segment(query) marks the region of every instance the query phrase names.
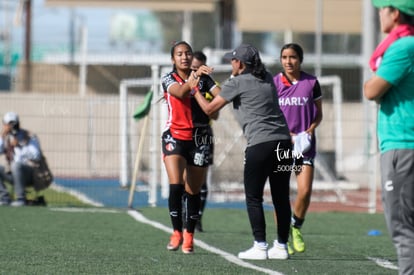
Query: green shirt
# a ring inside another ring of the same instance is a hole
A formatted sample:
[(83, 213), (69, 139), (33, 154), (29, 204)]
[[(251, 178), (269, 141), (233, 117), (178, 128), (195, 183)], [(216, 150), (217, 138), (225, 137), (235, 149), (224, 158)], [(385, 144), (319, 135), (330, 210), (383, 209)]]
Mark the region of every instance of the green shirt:
[(397, 39), (387, 50), (384, 55), (379, 68), (377, 72), (377, 76), (389, 82), (392, 86), (381, 98), (378, 120), (378, 134), (381, 152), (383, 153), (389, 150), (398, 149), (414, 149), (414, 36)]

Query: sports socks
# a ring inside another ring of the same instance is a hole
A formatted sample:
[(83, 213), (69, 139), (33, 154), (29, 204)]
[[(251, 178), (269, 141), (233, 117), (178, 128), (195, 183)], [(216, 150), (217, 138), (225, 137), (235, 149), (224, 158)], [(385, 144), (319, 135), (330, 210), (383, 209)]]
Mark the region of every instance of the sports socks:
[(301, 228), (304, 222), (304, 219), (299, 218), (295, 215), (293, 215), (292, 218), (292, 226), (299, 229)]
[(186, 215), (186, 226), (187, 232), (192, 233), (194, 233), (195, 229), (195, 226), (200, 217), (199, 213), (200, 207), (200, 194), (193, 195), (186, 193), (185, 197), (186, 197), (185, 203)]
[(200, 218), (203, 213), (205, 207), (208, 194), (208, 190), (207, 183), (204, 183), (201, 188), (200, 193), (200, 208), (199, 212)]
[(184, 187), (183, 184), (170, 184), (169, 189), (169, 197), (168, 202), (170, 217), (172, 223), (173, 229), (182, 232), (183, 223), (182, 220), (182, 199), (184, 191)]

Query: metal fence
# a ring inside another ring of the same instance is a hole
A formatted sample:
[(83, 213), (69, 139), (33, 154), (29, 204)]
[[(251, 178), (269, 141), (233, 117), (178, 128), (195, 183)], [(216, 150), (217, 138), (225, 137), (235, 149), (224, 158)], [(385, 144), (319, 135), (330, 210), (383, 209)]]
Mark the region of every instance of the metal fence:
[[(0, 107), (3, 112), (16, 111), (21, 116), (21, 126), (30, 130), (39, 136), (44, 152), (59, 184), (59, 178), (71, 179), (84, 178), (112, 178), (121, 183), (123, 148), (124, 133), (121, 132), (122, 114), (126, 114), (127, 140), (126, 149), (128, 153), (126, 161), (128, 172), (126, 176), (130, 180), (142, 128), (142, 121), (135, 121), (132, 117), (134, 110), (142, 101), (151, 85), (129, 88), (127, 98), (122, 99), (119, 94), (122, 81), (130, 78), (151, 79), (152, 75), (151, 66), (113, 65), (88, 66), (87, 95), (79, 95), (79, 68), (75, 66), (52, 64), (40, 64), (32, 68), (32, 92), (18, 92), (24, 80), (20, 75), (15, 79), (13, 92), (0, 94)], [(347, 100), (345, 94), (351, 92), (340, 82), (341, 98), (346, 98), (342, 103), (334, 102), (335, 81), (322, 82), (324, 118), (317, 131), (318, 145), (317, 173), (314, 188), (327, 191), (334, 190), (338, 199), (342, 190), (364, 188), (369, 188), (370, 173), (365, 165), (370, 157), (367, 147), (376, 137), (366, 137), (366, 130), (365, 106), (362, 101)], [(210, 170), (209, 180), (211, 199), (228, 201), (242, 199), (243, 160), (245, 141), (239, 126), (233, 117), (230, 104), (221, 111), (219, 119), (212, 124), (215, 135), (215, 161)], [(166, 105), (162, 100), (154, 104), (150, 116), (150, 128), (145, 135), (145, 142), (138, 179), (145, 184), (156, 184), (156, 191), (165, 180), (160, 148), (161, 130), (164, 126)], [(214, 77), (220, 81), (224, 80), (230, 72), (224, 67), (221, 71), (217, 70)], [(344, 75), (333, 79), (344, 79)], [(120, 104), (121, 100), (126, 100), (124, 105)], [(152, 161), (155, 155), (156, 164)], [(98, 184), (96, 191), (100, 193)], [(164, 72), (160, 66), (159, 72)], [(344, 68), (344, 74), (349, 72)], [(159, 99), (157, 94), (154, 100)], [(167, 194), (164, 189), (163, 196)]]

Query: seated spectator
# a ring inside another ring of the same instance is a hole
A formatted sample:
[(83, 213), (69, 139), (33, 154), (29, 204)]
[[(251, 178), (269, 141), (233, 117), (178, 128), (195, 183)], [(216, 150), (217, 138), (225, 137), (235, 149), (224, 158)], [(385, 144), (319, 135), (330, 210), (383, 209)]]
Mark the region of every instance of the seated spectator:
[[(41, 153), (39, 142), (35, 136), (31, 136), (28, 131), (20, 128), (19, 118), (17, 114), (13, 112), (7, 112), (3, 118), (3, 127), (0, 139), (0, 153), (5, 154), (7, 162), (7, 167), (0, 166), (0, 205), (23, 206), (26, 204), (26, 199), (25, 188), (33, 184), (33, 170), (34, 172), (33, 162), (37, 162), (40, 161)], [(11, 200), (11, 196), (8, 191), (3, 181), (6, 181), (12, 184), (14, 188), (14, 201)]]

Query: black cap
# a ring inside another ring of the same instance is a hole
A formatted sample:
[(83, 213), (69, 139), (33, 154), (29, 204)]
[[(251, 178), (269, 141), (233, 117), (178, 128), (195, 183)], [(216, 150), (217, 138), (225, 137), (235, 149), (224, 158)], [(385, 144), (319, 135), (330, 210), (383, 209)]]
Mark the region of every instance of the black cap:
[(255, 58), (258, 54), (258, 50), (254, 47), (252, 45), (246, 44), (242, 44), (231, 52), (226, 53), (223, 58), (228, 61), (235, 59), (239, 60), (246, 64), (253, 64), (253, 62)]

